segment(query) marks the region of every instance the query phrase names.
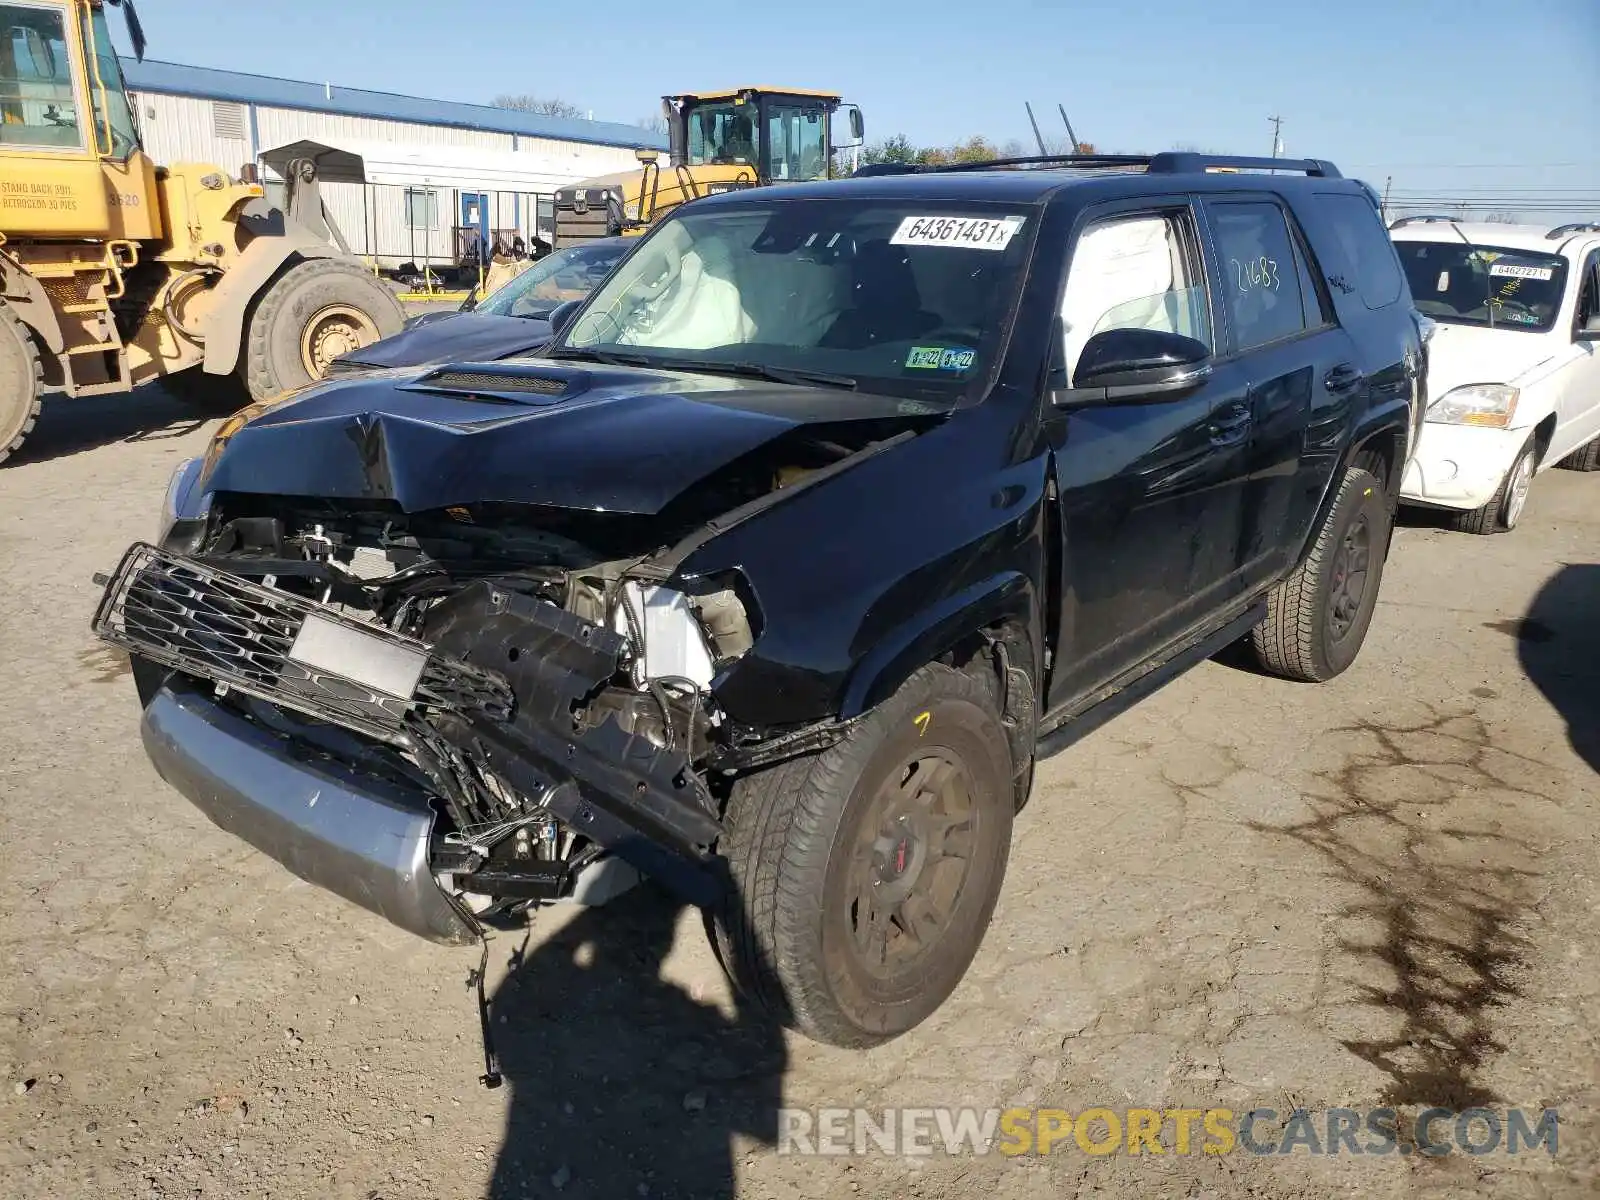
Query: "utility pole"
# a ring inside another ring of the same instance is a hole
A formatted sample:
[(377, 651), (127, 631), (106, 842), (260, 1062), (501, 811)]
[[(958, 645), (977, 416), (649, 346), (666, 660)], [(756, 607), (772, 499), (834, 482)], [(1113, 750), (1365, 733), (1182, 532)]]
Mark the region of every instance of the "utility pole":
[(1280, 132), (1283, 119), (1280, 115), (1267, 118), (1274, 128), (1272, 155), (1274, 159), (1280, 156), (1280, 149), (1281, 143)]

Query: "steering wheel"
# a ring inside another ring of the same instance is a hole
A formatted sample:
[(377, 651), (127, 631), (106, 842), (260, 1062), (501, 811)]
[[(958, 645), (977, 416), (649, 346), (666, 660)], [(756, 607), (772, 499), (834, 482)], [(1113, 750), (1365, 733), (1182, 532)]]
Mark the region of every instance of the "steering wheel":
[(1497, 303), (1492, 302), (1487, 306), (1491, 312), (1503, 308), (1515, 308), (1530, 316), (1537, 317), (1536, 313), (1528, 304), (1509, 297), (1499, 297)]

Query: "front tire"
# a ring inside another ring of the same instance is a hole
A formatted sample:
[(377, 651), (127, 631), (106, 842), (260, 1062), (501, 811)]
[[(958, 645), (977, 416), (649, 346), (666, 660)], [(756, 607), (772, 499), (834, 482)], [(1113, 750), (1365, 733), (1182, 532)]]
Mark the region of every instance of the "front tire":
[(1491, 499), (1480, 508), (1451, 514), (1450, 525), (1456, 531), (1481, 535), (1491, 535), (1510, 531), (1517, 526), (1525, 509), (1527, 497), (1538, 460), (1538, 450), (1534, 437), (1530, 435)]
[(356, 264), (339, 259), (310, 259), (296, 264), (272, 283), (249, 321), (242, 374), (252, 400), (267, 401), (322, 379), (332, 359), (400, 332), (404, 322), (404, 310), (385, 284)]
[(1392, 529), (1392, 512), (1381, 481), (1364, 466), (1348, 467), (1332, 507), (1307, 559), (1268, 594), (1268, 617), (1251, 632), (1252, 649), (1262, 667), (1275, 675), (1301, 682), (1325, 682), (1344, 672), (1354, 662), (1365, 638), (1375, 608)]
[(923, 1022), (953, 993), (979, 949), (1001, 889), (1010, 845), (1015, 792), (1007, 737), (988, 691), (973, 677), (940, 665), (925, 666), (842, 741), (819, 754), (783, 763), (735, 782), (725, 818), (726, 834), (719, 848), (730, 869), (731, 897), (710, 919), (718, 956), (738, 989), (776, 1019), (820, 1042), (854, 1049), (885, 1043)]
[(0, 463), (21, 446), (36, 422), (40, 411), (43, 379), (40, 357), (28, 329), (4, 304), (0, 302)]

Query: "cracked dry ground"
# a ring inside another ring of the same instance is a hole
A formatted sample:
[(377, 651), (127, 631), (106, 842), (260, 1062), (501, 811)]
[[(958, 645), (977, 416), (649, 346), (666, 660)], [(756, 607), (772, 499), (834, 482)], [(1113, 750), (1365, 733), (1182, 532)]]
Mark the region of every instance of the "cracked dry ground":
[[(0, 1004), (0, 1194), (19, 1197), (347, 1197), (610, 1196), (884, 1197), (1594, 1195), (1600, 1125), (1600, 860), (1596, 832), (1600, 746), (1600, 478), (1557, 472), (1537, 480), (1525, 527), (1505, 538), (1453, 536), (1414, 522), (1400, 531), (1371, 636), (1357, 667), (1329, 687), (1297, 687), (1210, 662), (1041, 768), (993, 928), (968, 979), (935, 1020), (896, 1043), (864, 1055), (823, 1048), (751, 1025), (734, 1009), (694, 919), (638, 892), (601, 911), (540, 916), (528, 938), (497, 937), (489, 972), (507, 1086), (480, 1088), (477, 1016), (465, 980), (478, 954), (430, 947), (305, 884), (216, 829), (156, 779), (140, 751), (126, 665), (91, 642), (92, 576), (151, 528), (166, 475), (206, 434), (158, 397), (53, 411), (29, 455), (0, 471), (0, 726), (4, 731)], [(1467, 1106), (1559, 1107), (1560, 1152), (1474, 1158), (1087, 1157), (1074, 1148), (1042, 1158), (808, 1159), (772, 1153), (776, 1106), (1274, 1107)]]

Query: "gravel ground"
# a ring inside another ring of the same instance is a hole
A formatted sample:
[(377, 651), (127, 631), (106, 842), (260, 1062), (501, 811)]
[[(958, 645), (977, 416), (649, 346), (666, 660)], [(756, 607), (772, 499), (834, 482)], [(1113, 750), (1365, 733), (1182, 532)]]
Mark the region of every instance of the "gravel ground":
[[(872, 1053), (840, 1052), (774, 1033), (738, 1011), (691, 914), (642, 889), (601, 910), (540, 914), (528, 935), (496, 937), (487, 974), (507, 1085), (485, 1090), (471, 973), (479, 952), (432, 947), (304, 883), (216, 828), (154, 776), (140, 748), (128, 664), (90, 637), (95, 573), (152, 530), (166, 476), (209, 432), (157, 393), (48, 407), (31, 449), (0, 471), (0, 823), (0, 1192), (9, 1197), (682, 1197), (1442, 1196), (1594, 1196), (1600, 1157), (1600, 841), (1600, 478), (1558, 471), (1538, 478), (1524, 528), (1498, 539), (1449, 534), (1414, 521), (1399, 531), (1372, 633), (1356, 667), (1328, 687), (1295, 686), (1209, 662), (1041, 768), (1033, 800), (1020, 818), (1006, 890), (978, 963), (950, 1003), (922, 1029)], [(1069, 1139), (1052, 1154), (811, 1157), (776, 1152), (781, 1107), (1029, 1106), (1269, 1109), (1396, 1108), (1403, 1149), (1422, 1108), (1559, 1108), (1559, 1150), (1507, 1155), (1087, 1155)]]

